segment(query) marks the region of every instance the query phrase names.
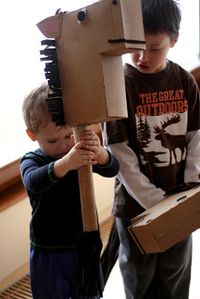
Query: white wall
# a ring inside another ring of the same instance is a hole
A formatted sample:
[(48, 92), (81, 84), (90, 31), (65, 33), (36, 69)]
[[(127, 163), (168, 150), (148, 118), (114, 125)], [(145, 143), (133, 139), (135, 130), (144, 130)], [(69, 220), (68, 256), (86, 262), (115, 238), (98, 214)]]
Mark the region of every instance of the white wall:
[(104, 178), (97, 174), (94, 174), (94, 181), (95, 197), (99, 218), (100, 223), (102, 222), (111, 215), (111, 211), (114, 194), (114, 179), (112, 178)]
[(0, 282), (2, 281), (13, 272), (24, 265), (28, 261), (29, 243), (29, 221), (31, 212), (28, 200), (24, 199), (7, 209), (0, 213), (0, 248)]

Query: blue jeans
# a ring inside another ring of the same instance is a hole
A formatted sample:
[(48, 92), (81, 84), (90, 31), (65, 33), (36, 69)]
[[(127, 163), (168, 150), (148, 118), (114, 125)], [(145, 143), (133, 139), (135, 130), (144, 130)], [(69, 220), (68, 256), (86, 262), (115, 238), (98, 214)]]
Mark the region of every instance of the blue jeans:
[(190, 236), (164, 252), (153, 254), (141, 254), (137, 246), (126, 229), (130, 225), (130, 221), (126, 221), (116, 217), (116, 224), (120, 240), (119, 259), (119, 264), (123, 280), (126, 299), (188, 299), (189, 295), (189, 289), (191, 274), (191, 272), (192, 237)]
[[(31, 249), (30, 252), (30, 277), (33, 299), (70, 299), (72, 291), (72, 286), (77, 274), (78, 268), (78, 252), (74, 250), (63, 251), (59, 252), (51, 252), (39, 250)], [(97, 299), (101, 298), (97, 296), (88, 298), (89, 299)]]

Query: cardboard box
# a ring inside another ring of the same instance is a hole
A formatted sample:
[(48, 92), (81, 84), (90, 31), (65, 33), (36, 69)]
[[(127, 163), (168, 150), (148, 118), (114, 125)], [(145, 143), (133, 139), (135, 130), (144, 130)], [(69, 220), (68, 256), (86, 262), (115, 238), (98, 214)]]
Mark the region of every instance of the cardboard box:
[(122, 60), (121, 55), (132, 51), (136, 49), (145, 49), (145, 45), (141, 5), (140, 0), (118, 0), (116, 3), (111, 0), (103, 0), (90, 5), (82, 9), (50, 17), (37, 24), (42, 33), (47, 37), (56, 39), (58, 63), (62, 90), (65, 116), (67, 124), (73, 127), (79, 125), (97, 123), (127, 117), (127, 113), (125, 89)]
[(162, 252), (169, 248), (186, 237), (191, 233), (200, 227), (200, 185), (187, 191), (177, 193), (169, 196), (151, 208), (131, 220), (132, 224), (128, 229), (134, 241), (135, 241), (142, 253), (151, 253)]

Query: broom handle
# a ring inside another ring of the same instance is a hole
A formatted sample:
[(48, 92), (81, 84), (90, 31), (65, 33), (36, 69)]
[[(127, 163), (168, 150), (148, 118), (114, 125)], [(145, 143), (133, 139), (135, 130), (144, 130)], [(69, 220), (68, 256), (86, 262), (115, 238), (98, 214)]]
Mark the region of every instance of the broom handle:
[[(81, 207), (82, 215), (83, 227), (83, 231), (86, 232), (94, 231), (98, 230), (97, 215), (95, 199), (94, 193), (94, 189), (92, 171), (92, 167), (91, 165), (87, 165), (79, 168), (78, 171), (79, 183), (80, 193)], [(77, 143), (80, 139), (81, 132), (87, 129), (89, 127), (86, 125), (79, 125), (73, 128), (75, 140)]]

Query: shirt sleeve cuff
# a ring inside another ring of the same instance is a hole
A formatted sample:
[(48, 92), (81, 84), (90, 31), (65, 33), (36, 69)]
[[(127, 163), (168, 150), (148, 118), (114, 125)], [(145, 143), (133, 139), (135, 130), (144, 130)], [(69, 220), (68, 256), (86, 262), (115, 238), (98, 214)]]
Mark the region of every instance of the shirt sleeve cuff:
[(51, 162), (48, 166), (48, 175), (51, 181), (54, 182), (58, 182), (59, 180), (57, 176), (56, 178), (56, 175), (54, 173), (54, 162)]
[(109, 160), (107, 164), (97, 164), (97, 167), (102, 169), (109, 168), (113, 163), (113, 157), (111, 153), (106, 149), (106, 151), (107, 151), (109, 156)]

